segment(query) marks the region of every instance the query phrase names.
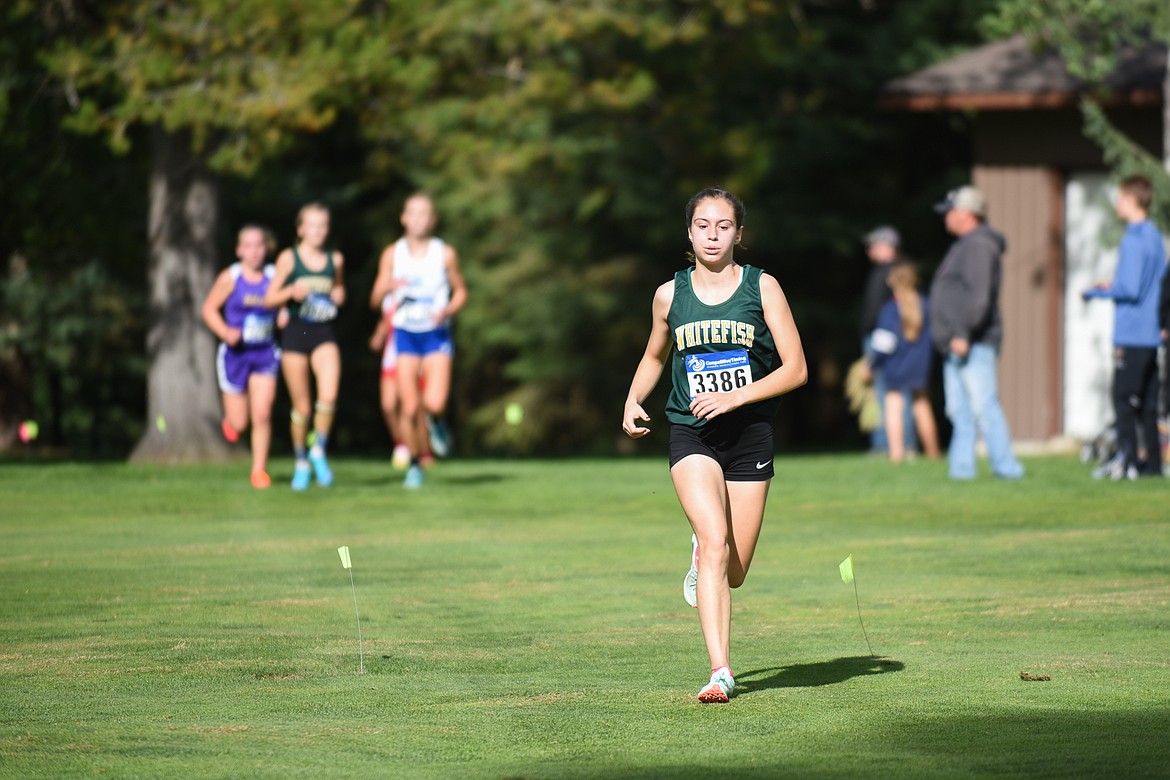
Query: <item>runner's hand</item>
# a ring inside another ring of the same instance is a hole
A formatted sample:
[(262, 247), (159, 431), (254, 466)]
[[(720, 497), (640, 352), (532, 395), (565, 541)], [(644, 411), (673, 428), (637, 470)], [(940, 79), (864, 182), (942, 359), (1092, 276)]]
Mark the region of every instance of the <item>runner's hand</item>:
[(649, 433), (650, 429), (638, 425), (639, 420), (648, 422), (650, 418), (640, 404), (631, 401), (626, 404), (623, 420), (622, 429), (632, 438), (639, 438)]
[(737, 391), (730, 392), (710, 393), (700, 393), (692, 400), (689, 406), (691, 412), (697, 419), (711, 419), (725, 413), (732, 411), (742, 405)]

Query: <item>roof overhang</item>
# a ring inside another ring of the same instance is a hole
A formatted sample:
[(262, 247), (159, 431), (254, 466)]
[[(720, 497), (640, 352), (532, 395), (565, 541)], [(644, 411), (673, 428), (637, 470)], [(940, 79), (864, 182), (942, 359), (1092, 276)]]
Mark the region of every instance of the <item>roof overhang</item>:
[[(989, 43), (922, 70), (888, 82), (879, 98), (879, 106), (886, 109), (918, 111), (1063, 109), (1076, 106), (1088, 91), (1085, 84), (1071, 75), (1060, 56), (1051, 49), (1036, 48), (1021, 34)], [(1092, 94), (1104, 106), (1151, 106), (1163, 103), (1163, 84), (1166, 78), (1167, 48), (1165, 44), (1151, 43), (1141, 47), (1126, 46), (1117, 51), (1115, 69)]]
[[(951, 93), (917, 94), (895, 94), (882, 96), (878, 103), (880, 108), (888, 110), (921, 111), (988, 110), (1035, 110), (1072, 108), (1078, 105), (1083, 95), (1075, 92), (959, 92)], [(1153, 89), (1139, 89), (1121, 93), (1117, 92), (1097, 95), (1097, 102), (1106, 106), (1152, 106), (1161, 105), (1163, 101), (1162, 91)]]

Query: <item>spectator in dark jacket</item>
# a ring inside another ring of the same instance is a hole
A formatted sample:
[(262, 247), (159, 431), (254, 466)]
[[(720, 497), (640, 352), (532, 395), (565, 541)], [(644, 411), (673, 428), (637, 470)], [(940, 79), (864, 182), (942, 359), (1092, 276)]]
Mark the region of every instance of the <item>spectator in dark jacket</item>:
[(1006, 246), (1003, 236), (985, 223), (986, 205), (982, 192), (968, 185), (951, 191), (934, 209), (944, 216), (947, 231), (956, 237), (934, 277), (929, 296), (932, 336), (936, 349), (942, 354), (946, 413), (953, 427), (948, 456), (951, 479), (973, 479), (976, 474), (976, 447), (978, 434), (984, 438), (993, 474), (1003, 479), (1019, 479), (1025, 471), (1014, 455), (1009, 429), (998, 398), (997, 361), (1003, 333), (999, 302), (1001, 279), (1001, 258)]
[[(866, 253), (871, 265), (864, 289), (860, 326), (863, 355), (873, 361), (872, 337), (882, 308), (891, 298), (891, 289), (888, 283), (888, 275), (895, 261), (901, 259), (901, 236), (893, 226), (882, 225), (869, 232), (865, 237)], [(870, 449), (874, 454), (883, 454), (890, 450), (887, 434), (883, 400), (887, 389), (883, 370), (878, 367), (873, 369), (871, 377), (875, 395), (878, 400), (879, 413), (876, 427), (872, 430)], [(907, 403), (904, 424), (906, 450), (913, 451), (916, 447), (914, 428), (910, 421), (909, 403)]]

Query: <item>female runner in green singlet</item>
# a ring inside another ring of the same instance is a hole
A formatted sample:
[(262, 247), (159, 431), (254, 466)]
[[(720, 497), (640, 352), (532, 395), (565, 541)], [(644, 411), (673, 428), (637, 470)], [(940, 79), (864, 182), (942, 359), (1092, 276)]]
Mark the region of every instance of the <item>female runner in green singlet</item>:
[[(296, 458), (292, 488), (299, 491), (308, 489), (311, 472), (323, 488), (333, 485), (333, 475), (326, 456), (326, 449), (334, 418), (341, 373), (341, 358), (333, 328), (338, 309), (345, 301), (343, 278), (344, 259), (340, 252), (325, 249), (331, 220), (328, 208), (321, 203), (311, 203), (301, 208), (297, 217), (298, 243), (279, 254), (265, 301), (270, 308), (288, 306), (289, 320), (281, 337), (282, 369), (292, 405), (290, 430)], [(307, 436), (311, 410), (314, 435), (313, 446), (307, 450)], [(316, 378), (317, 401), (313, 405), (311, 381)]]
[(736, 686), (730, 668), (731, 590), (744, 582), (755, 550), (773, 470), (772, 418), (780, 396), (807, 382), (807, 368), (799, 335), (787, 301), (775, 277), (733, 260), (734, 250), (743, 236), (744, 208), (733, 194), (712, 187), (696, 194), (686, 206), (687, 228), (695, 263), (658, 288), (653, 299), (652, 328), (647, 347), (634, 375), (624, 409), (622, 430), (635, 439), (649, 432), (639, 422), (651, 420), (642, 405), (670, 361), (672, 386), (665, 413), (671, 425), (670, 470), (676, 493), (693, 529), (691, 570), (684, 581), (684, 598), (697, 607), (712, 674), (697, 696), (704, 703), (727, 702)]

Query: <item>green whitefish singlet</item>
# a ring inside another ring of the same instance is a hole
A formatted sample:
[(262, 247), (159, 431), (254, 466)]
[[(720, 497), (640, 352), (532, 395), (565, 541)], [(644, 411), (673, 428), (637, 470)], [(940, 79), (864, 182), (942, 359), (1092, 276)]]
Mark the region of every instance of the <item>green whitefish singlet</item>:
[(294, 256), (294, 267), (285, 284), (291, 284), (299, 280), (310, 286), (310, 298), (303, 302), (290, 300), (287, 306), (290, 317), (294, 319), (304, 319), (308, 321), (326, 321), (336, 316), (336, 306), (327, 299), (333, 287), (335, 272), (331, 249), (326, 252), (326, 264), (321, 271), (312, 271), (305, 266), (295, 246), (291, 248)]
[[(691, 285), (692, 267), (675, 273), (673, 298), (667, 317), (674, 344), (671, 360), (672, 388), (666, 404), (666, 415), (670, 422), (698, 427), (707, 421), (697, 419), (689, 412), (689, 404), (694, 395), (703, 392), (726, 392), (759, 380), (771, 373), (779, 364), (774, 341), (765, 321), (760, 290), (761, 269), (744, 264), (738, 287), (727, 300), (716, 305), (708, 305), (699, 300)], [(776, 397), (742, 407), (737, 412), (768, 419), (776, 413), (780, 399)]]

